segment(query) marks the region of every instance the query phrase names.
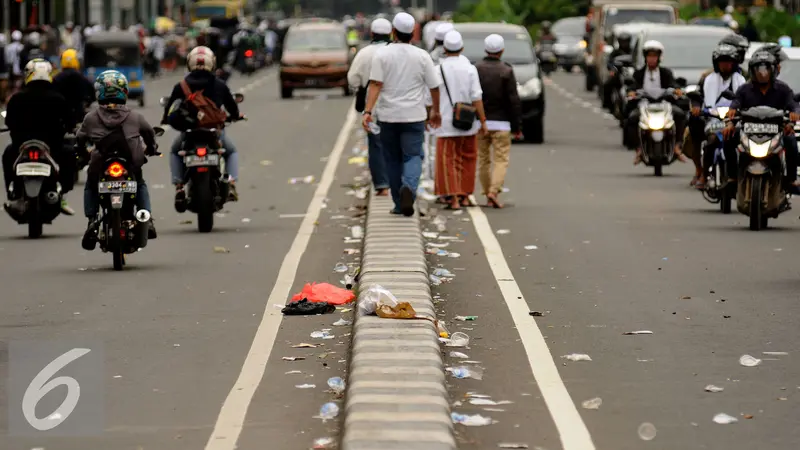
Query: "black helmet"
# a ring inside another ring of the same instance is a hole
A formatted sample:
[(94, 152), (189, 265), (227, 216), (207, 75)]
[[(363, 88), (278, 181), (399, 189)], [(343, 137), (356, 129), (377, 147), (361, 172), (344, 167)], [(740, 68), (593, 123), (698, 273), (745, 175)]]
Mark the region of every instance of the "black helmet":
[(757, 81), (756, 72), (757, 67), (764, 65), (771, 71), (770, 77), (771, 81), (775, 79), (777, 60), (774, 55), (767, 51), (759, 49), (750, 58), (748, 66), (748, 71), (753, 81)]
[(632, 35), (628, 32), (624, 31), (622, 31), (618, 33), (617, 37), (617, 41), (621, 43), (626, 40), (629, 44), (632, 39)]
[[(738, 49), (732, 45), (726, 44), (721, 44), (716, 48), (712, 54), (713, 67), (715, 72), (719, 72), (719, 62), (727, 59), (733, 62), (738, 66)], [(734, 67), (734, 71), (736, 70)]]
[(782, 49), (782, 46), (776, 43), (769, 43), (759, 48), (758, 51), (764, 51), (768, 52), (774, 56), (778, 64), (788, 59), (788, 57)]
[(730, 34), (722, 39), (718, 44), (727, 44), (732, 46), (738, 49), (738, 55), (739, 63), (743, 64), (747, 52), (749, 48), (750, 44), (747, 38), (737, 34)]

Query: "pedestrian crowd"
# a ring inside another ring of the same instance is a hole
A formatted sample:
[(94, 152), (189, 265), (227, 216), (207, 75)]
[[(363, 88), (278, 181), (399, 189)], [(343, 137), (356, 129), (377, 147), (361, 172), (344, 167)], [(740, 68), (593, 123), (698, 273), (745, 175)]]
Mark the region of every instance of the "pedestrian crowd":
[[(439, 24), (435, 31), (435, 46), (429, 52), (411, 44), (416, 26), (415, 19), (408, 13), (397, 13), (391, 23), (385, 19), (376, 19), (371, 25), (372, 43), (358, 52), (347, 75), (349, 83), (358, 88), (355, 109), (363, 114), (362, 125), (367, 133), (369, 152), (369, 166), (376, 195), (382, 196), (391, 195), (394, 203), (393, 214), (413, 216), (424, 158), (434, 156), (434, 189), (437, 201), (449, 209), (475, 206), (474, 197), (477, 171), (487, 206), (500, 208), (504, 206), (499, 197), (504, 185), (512, 139), (520, 135), (521, 109), (515, 76), (511, 66), (501, 60), (505, 44), (502, 36), (495, 34), (487, 36), (484, 42), (486, 57), (474, 65), (462, 54), (464, 43), (461, 34), (449, 23)], [(435, 138), (435, 150), (425, 154), (426, 132)]]

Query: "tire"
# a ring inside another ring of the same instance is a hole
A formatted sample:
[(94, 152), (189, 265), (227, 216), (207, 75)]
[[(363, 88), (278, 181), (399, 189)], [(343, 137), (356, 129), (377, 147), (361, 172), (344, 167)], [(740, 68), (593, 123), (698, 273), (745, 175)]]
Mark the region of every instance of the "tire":
[(207, 233), (213, 231), (214, 221), (214, 199), (211, 191), (210, 180), (209, 176), (204, 176), (192, 181), (193, 190), (192, 195), (192, 202), (195, 206), (197, 212), (198, 224), (198, 231), (202, 233)]
[(113, 257), (113, 267), (115, 271), (120, 271), (123, 269), (125, 256), (122, 250), (122, 243), (120, 238), (121, 222), (121, 212), (118, 210), (113, 210), (111, 214), (111, 231), (110, 233), (111, 237), (110, 241), (111, 245), (110, 245)]
[(763, 181), (759, 177), (751, 180), (751, 193), (749, 217), (749, 228), (753, 231), (758, 231), (761, 229), (766, 227), (766, 218), (762, 218), (761, 204), (762, 192), (762, 185)]
[(138, 99), (138, 105), (143, 108), (145, 107), (145, 97), (143, 93)]
[(523, 123), (523, 134), (527, 142), (535, 144), (540, 144), (544, 142), (544, 116), (540, 116), (531, 119)]
[(561, 67), (563, 68), (563, 70), (568, 73), (571, 73), (574, 67), (574, 65), (565, 65)]
[(287, 99), (292, 98), (293, 94), (293, 88), (283, 87), (281, 89), (281, 98), (283, 99)]
[(663, 167), (661, 163), (662, 162), (656, 162), (653, 167), (654, 169), (654, 176), (659, 177), (663, 176)]
[(27, 213), (29, 217), (28, 226), (28, 237), (31, 239), (37, 239), (41, 237), (43, 232), (43, 223), (39, 220), (38, 201), (30, 203), (29, 209)]

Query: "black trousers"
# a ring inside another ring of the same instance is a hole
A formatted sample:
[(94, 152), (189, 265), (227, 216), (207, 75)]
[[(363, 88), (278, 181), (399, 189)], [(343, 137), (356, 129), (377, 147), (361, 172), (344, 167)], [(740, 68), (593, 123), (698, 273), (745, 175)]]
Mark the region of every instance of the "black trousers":
[[(72, 190), (74, 185), (74, 174), (76, 170), (76, 156), (73, 148), (64, 148), (63, 141), (51, 143), (51, 155), (60, 168), (59, 179), (63, 194)], [(18, 146), (13, 143), (6, 147), (3, 153), (2, 158), (3, 174), (6, 192), (7, 192), (11, 182), (15, 176), (14, 171), (14, 164), (19, 154)]]

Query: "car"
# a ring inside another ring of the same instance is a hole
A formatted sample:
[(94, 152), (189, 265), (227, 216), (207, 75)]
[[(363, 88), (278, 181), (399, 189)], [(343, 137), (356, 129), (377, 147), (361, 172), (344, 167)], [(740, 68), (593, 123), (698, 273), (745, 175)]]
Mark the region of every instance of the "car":
[(706, 17), (704, 18), (694, 18), (688, 23), (694, 25), (709, 26), (722, 27), (729, 28), (728, 22), (720, 18), (714, 18)]
[(505, 39), (505, 48), (502, 59), (513, 67), (517, 83), (517, 88), (522, 106), (522, 131), (526, 140), (532, 143), (542, 143), (544, 138), (545, 95), (542, 76), (531, 39), (527, 29), (518, 25), (502, 23), (455, 23), (455, 30), (461, 33), (464, 44), (464, 49), (462, 54), (474, 64), (485, 57), (484, 40), (489, 34), (499, 34)]
[(642, 54), (642, 46), (646, 41), (655, 40), (661, 42), (665, 49), (662, 58), (661, 65), (672, 70), (676, 79), (683, 78), (688, 85), (697, 85), (703, 73), (712, 68), (712, 54), (721, 39), (734, 33), (730, 29), (697, 25), (688, 25), (677, 24), (673, 25), (653, 25), (644, 30), (637, 38), (637, 42), (633, 54), (633, 66), (639, 69), (645, 65), (644, 58)]
[(346, 96), (352, 94), (346, 77), (353, 55), (348, 44), (344, 27), (339, 22), (308, 21), (292, 25), (287, 32), (283, 45), (279, 77), (281, 98), (292, 98), (294, 89), (320, 89), (341, 88)]
[(587, 43), (584, 39), (585, 34), (585, 16), (564, 18), (554, 23), (552, 27), (552, 33), (557, 37), (557, 42), (554, 47), (554, 51), (558, 59), (558, 63), (565, 71), (570, 72), (574, 66), (579, 66), (583, 68), (585, 60), (585, 54)]

